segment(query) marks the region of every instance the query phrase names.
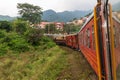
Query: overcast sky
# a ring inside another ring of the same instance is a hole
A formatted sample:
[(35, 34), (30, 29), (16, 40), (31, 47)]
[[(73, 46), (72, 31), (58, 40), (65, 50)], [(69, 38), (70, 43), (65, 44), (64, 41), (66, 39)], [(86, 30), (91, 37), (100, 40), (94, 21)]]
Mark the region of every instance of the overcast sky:
[[(0, 15), (1, 15), (17, 16), (18, 15), (18, 11), (16, 7), (17, 5), (17, 3), (25, 3), (25, 2), (35, 5), (40, 6), (43, 10), (43, 11), (45, 10), (52, 9), (58, 12), (64, 11), (67, 10), (71, 11), (76, 10), (86, 10), (93, 9), (93, 8), (95, 5), (97, 0), (0, 0)], [(117, 3), (119, 1), (120, 1), (120, 0), (110, 0), (111, 3), (112, 1), (112, 4)]]

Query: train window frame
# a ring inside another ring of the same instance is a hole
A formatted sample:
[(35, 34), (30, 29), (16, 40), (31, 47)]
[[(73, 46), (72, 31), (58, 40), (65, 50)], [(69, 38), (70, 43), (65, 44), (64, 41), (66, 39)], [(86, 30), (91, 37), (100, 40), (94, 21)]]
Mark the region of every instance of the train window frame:
[(113, 25), (114, 35), (114, 47), (117, 48), (117, 38), (116, 35), (117, 37), (116, 32), (116, 27), (117, 26)]
[(118, 48), (119, 46), (119, 36), (116, 34), (119, 34), (118, 25), (113, 25), (114, 31), (114, 42), (115, 48)]
[(87, 32), (87, 45), (86, 45), (89, 49), (90, 47), (90, 29), (88, 27)]
[(82, 46), (82, 33), (80, 33), (80, 37), (79, 41)]
[(94, 25), (92, 25), (92, 48), (94, 51), (96, 47), (95, 42), (95, 36)]
[(84, 40), (83, 35), (83, 30), (81, 33), (81, 44), (84, 45), (84, 41), (83, 43)]
[(85, 33), (84, 36), (84, 46), (87, 46), (87, 30), (85, 30), (84, 33)]

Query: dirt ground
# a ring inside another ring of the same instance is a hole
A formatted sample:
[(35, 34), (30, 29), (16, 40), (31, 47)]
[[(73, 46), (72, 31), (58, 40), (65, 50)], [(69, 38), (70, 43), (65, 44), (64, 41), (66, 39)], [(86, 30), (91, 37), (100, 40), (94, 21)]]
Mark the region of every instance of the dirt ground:
[(59, 48), (63, 49), (66, 53), (67, 57), (66, 56), (67, 60), (68, 63), (67, 64), (67, 67), (64, 69), (62, 71), (59, 75), (57, 79), (58, 80), (97, 80), (97, 77), (95, 73), (89, 64), (81, 53), (82, 52), (79, 52), (67, 47), (63, 47), (63, 46)]

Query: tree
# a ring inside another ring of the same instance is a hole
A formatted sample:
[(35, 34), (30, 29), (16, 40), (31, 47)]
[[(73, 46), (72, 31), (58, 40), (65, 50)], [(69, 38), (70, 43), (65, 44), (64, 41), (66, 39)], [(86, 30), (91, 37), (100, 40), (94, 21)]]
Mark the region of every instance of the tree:
[(27, 42), (33, 45), (39, 45), (40, 43), (40, 39), (42, 38), (43, 34), (41, 29), (28, 28), (30, 29), (28, 30), (27, 30), (26, 34), (25, 34)]
[(31, 4), (25, 3), (21, 4), (23, 3), (18, 3), (17, 6), (18, 10), (19, 9), (18, 13), (21, 15), (24, 20), (28, 20), (30, 22), (34, 24), (40, 22), (41, 20), (42, 11), (40, 10), (42, 10), (39, 6), (35, 6)]
[(56, 28), (54, 24), (48, 24), (47, 26), (46, 24), (45, 31), (47, 33), (56, 33), (57, 32)]
[(11, 22), (5, 21), (0, 21), (0, 29), (3, 29), (7, 31), (8, 32), (12, 30), (12, 27)]
[(26, 21), (19, 20), (15, 20), (13, 23), (14, 31), (15, 31), (20, 34), (24, 34), (26, 31), (29, 25)]
[(81, 27), (82, 26), (71, 24), (65, 24), (64, 27), (64, 32), (68, 34), (75, 33), (79, 31)]

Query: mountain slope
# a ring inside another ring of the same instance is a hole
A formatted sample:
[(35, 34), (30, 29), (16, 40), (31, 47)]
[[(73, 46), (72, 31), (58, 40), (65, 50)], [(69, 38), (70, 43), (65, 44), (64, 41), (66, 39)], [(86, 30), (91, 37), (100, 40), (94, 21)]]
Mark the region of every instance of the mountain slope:
[(48, 11), (44, 11), (42, 16), (42, 20), (53, 21), (57, 21), (57, 20), (59, 17), (55, 11), (51, 10), (46, 10)]
[(66, 22), (73, 20), (75, 18), (79, 19), (80, 18), (86, 15), (91, 12), (91, 10), (87, 11), (78, 11), (80, 10), (74, 11), (68, 11), (60, 12), (56, 12), (52, 10), (47, 10), (43, 12), (42, 20), (45, 20), (53, 22), (55, 21)]
[(120, 11), (120, 2), (119, 2), (115, 4), (113, 6), (113, 11)]
[(6, 16), (0, 15), (0, 21), (11, 21), (17, 18), (14, 17)]

